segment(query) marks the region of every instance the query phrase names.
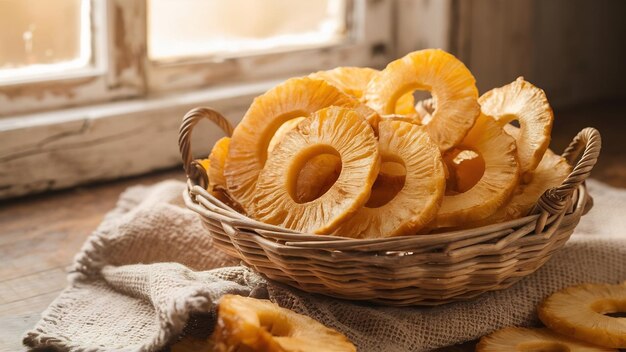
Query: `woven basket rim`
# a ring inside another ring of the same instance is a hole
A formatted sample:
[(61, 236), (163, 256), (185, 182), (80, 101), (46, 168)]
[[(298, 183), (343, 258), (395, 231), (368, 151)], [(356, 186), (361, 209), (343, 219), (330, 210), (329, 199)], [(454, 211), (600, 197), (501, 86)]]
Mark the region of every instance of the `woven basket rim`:
[(550, 218), (561, 214), (574, 194), (582, 188), (585, 198), (589, 198), (584, 184), (597, 160), (601, 147), (601, 137), (597, 130), (589, 127), (580, 131), (561, 155), (574, 167), (572, 171), (560, 186), (547, 190), (540, 198), (530, 214), (521, 218), (474, 228), (426, 234), (370, 239), (359, 239), (329, 235), (308, 234), (258, 221), (238, 212), (216, 198), (207, 191), (208, 175), (198, 160), (193, 159), (191, 153), (191, 135), (193, 128), (200, 120), (208, 119), (218, 126), (227, 136), (231, 136), (234, 129), (231, 123), (220, 113), (210, 108), (196, 108), (191, 110), (184, 116), (179, 133), (179, 145), (185, 170), (188, 177), (188, 192), (193, 202), (186, 204), (193, 210), (200, 213), (202, 208), (211, 212), (213, 217), (224, 222), (234, 228), (253, 228), (255, 233), (263, 233), (273, 238), (308, 245), (315, 247), (322, 245), (332, 248), (333, 244), (357, 243), (363, 245), (408, 241), (423, 236), (436, 236), (443, 239), (470, 236), (473, 232), (497, 231), (536, 221), (535, 233), (541, 232)]
[(435, 305), (472, 298), (484, 292), (507, 288), (523, 277), (532, 273), (544, 264), (569, 238), (581, 217), (594, 204), (584, 183), (596, 162), (602, 146), (599, 131), (587, 127), (578, 133), (562, 155), (574, 168), (561, 185), (545, 191), (531, 212), (525, 217), (469, 229), (384, 238), (364, 239), (304, 233), (260, 222), (238, 212), (222, 202), (205, 189), (209, 182), (206, 170), (192, 157), (190, 144), (192, 129), (197, 122), (204, 119), (212, 120), (229, 136), (233, 130), (232, 125), (216, 111), (206, 108), (196, 108), (184, 116), (179, 135), (179, 145), (188, 181), (183, 195), (186, 206), (198, 214), (216, 246), (268, 278), (309, 292), (353, 300), (363, 300), (390, 306)]

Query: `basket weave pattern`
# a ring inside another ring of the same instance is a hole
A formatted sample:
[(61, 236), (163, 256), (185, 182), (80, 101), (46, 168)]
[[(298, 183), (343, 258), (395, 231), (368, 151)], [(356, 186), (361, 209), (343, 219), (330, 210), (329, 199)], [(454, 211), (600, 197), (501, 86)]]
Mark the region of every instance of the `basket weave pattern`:
[(179, 144), (188, 180), (188, 189), (184, 196), (187, 207), (200, 215), (205, 226), (218, 247), (270, 279), (310, 292), (351, 300), (363, 300), (391, 306), (434, 305), (469, 299), (485, 292), (507, 288), (523, 277), (536, 271), (567, 241), (583, 214), (591, 208), (592, 201), (584, 184), (599, 156), (601, 141), (599, 132), (592, 128), (582, 129), (562, 155), (572, 166), (580, 156), (572, 172), (560, 186), (546, 191), (539, 200), (530, 215), (519, 219), (472, 229), (451, 232), (376, 239), (355, 239), (307, 234), (259, 222), (235, 211), (205, 190), (208, 180), (206, 172), (198, 162), (193, 160), (190, 150), (191, 133), (196, 123), (205, 118), (215, 122), (229, 137), (234, 129), (223, 116), (211, 109), (198, 108), (192, 110), (184, 117), (179, 136)]

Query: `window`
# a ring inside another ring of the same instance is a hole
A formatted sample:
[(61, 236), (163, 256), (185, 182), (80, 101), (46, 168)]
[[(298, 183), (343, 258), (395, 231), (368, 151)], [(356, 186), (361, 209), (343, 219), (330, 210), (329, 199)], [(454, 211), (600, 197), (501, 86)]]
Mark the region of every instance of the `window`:
[[(0, 199), (94, 181), (140, 174), (152, 170), (171, 167), (181, 162), (175, 138), (181, 117), (190, 109), (197, 106), (210, 106), (220, 111), (236, 125), (254, 97), (286, 78), (338, 66), (361, 66), (380, 67), (396, 56), (393, 26), (402, 21), (394, 12), (399, 0), (57, 0), (0, 0), (0, 171)], [(222, 134), (204, 123), (194, 133), (196, 156), (208, 152), (207, 145)], [(412, 21), (416, 18), (405, 7), (401, 14)]]
[(391, 20), (391, 1), (341, 0), (228, 0), (0, 0), (0, 116), (6, 116), (95, 103), (244, 83), (278, 79), (339, 65), (362, 65), (375, 66), (389, 59), (392, 31), (390, 21), (372, 20), (384, 16)]
[(345, 39), (348, 31), (346, 20), (347, 0), (268, 0), (264, 1), (238, 0), (223, 1), (219, 0), (198, 1), (194, 0), (148, 0), (148, 55), (151, 60), (165, 62), (169, 60), (204, 57), (215, 60), (226, 57), (243, 56), (278, 50), (290, 50), (302, 48), (338, 44)]
[(91, 33), (90, 2), (85, 0), (66, 0), (52, 1), (30, 0), (6, 0), (0, 2), (0, 13), (5, 14), (0, 23), (0, 80), (7, 82), (41, 78), (64, 72), (71, 72), (83, 69), (90, 65), (92, 52), (91, 47)]

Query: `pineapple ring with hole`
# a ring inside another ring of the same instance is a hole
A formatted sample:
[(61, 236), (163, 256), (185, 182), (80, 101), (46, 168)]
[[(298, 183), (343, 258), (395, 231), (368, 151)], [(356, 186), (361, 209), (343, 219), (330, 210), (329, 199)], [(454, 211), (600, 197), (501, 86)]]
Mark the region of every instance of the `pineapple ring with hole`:
[[(252, 214), (257, 220), (307, 233), (327, 234), (331, 232), (346, 218), (366, 203), (380, 166), (380, 158), (377, 141), (372, 128), (360, 115), (353, 110), (337, 107), (330, 107), (316, 112), (309, 118), (304, 120), (294, 129), (287, 133), (270, 156), (259, 176), (252, 200)], [(297, 179), (303, 167), (311, 158), (321, 154), (333, 154), (341, 159), (341, 171), (335, 183), (320, 198), (307, 202), (299, 201), (296, 194)]]
[[(369, 83), (380, 71), (371, 68), (361, 67), (339, 67), (329, 70), (316, 72), (309, 75), (310, 78), (321, 79), (336, 87), (345, 93), (363, 101), (363, 97)], [(394, 110), (394, 114), (415, 116), (416, 114), (414, 99), (413, 94), (409, 93), (399, 98)]]
[(330, 106), (341, 106), (354, 109), (358, 113), (365, 118), (376, 128), (378, 116), (374, 111), (324, 81), (307, 78), (292, 78), (268, 91), (255, 99), (232, 135), (229, 151), (225, 166), (225, 176), (229, 193), (250, 213), (251, 202), (258, 176), (266, 161), (268, 147), (275, 133), (283, 123), (297, 117), (307, 116), (323, 108)]
[(547, 326), (556, 332), (598, 345), (613, 348), (626, 348), (626, 317), (612, 317), (604, 314), (611, 313), (626, 312), (626, 285), (590, 284), (584, 284), (566, 288), (553, 294), (541, 303), (538, 309), (539, 318)]
[(337, 352), (355, 352), (356, 348), (344, 335), (326, 326), (311, 318), (281, 307), (269, 301), (227, 294), (219, 300), (216, 327), (210, 339), (216, 352), (237, 351), (248, 351), (311, 352), (320, 351)]
[(536, 169), (532, 172), (532, 176), (529, 183), (518, 185), (513, 193), (513, 196), (509, 202), (483, 221), (475, 224), (470, 227), (475, 227), (516, 219), (527, 215), (532, 209), (544, 192), (550, 188), (557, 187), (565, 180), (572, 170), (572, 166), (567, 161), (567, 160), (548, 149)]
[[(306, 163), (300, 172), (296, 187), (296, 197), (298, 201), (305, 202), (313, 200), (319, 197), (326, 192), (338, 177), (341, 171), (341, 161), (337, 156), (330, 154), (320, 154)], [(268, 154), (270, 154), (276, 146), (283, 139), (286, 134), (297, 126), (306, 117), (299, 117), (288, 121), (279, 128), (271, 140), (268, 149)]]
[(613, 349), (596, 346), (564, 336), (558, 334), (545, 328), (532, 328), (508, 327), (497, 331), (489, 335), (482, 337), (476, 347), (476, 352), (494, 352), (517, 351), (543, 351), (566, 352), (606, 352), (617, 351)]
[(429, 49), (413, 52), (388, 64), (386, 68), (369, 83), (365, 96), (366, 103), (380, 114), (385, 115), (393, 114), (399, 97), (415, 90), (426, 90), (430, 91), (437, 106), (426, 126), (432, 140), (443, 150), (449, 149), (460, 142), (471, 128), (480, 112), (480, 108), (477, 101), (478, 93), (473, 75), (462, 62), (450, 54), (438, 49)]
[(516, 119), (520, 125), (519, 133), (515, 136), (518, 150), (518, 157), (521, 171), (523, 175), (534, 170), (540, 162), (550, 142), (550, 138), (553, 122), (553, 113), (544, 91), (519, 77), (513, 82), (502, 87), (493, 89), (481, 96), (478, 100), (484, 113), (494, 117), (499, 124), (508, 132), (514, 127), (508, 123)]
[(226, 190), (226, 180), (224, 176), (224, 167), (230, 144), (230, 137), (223, 137), (216, 142), (209, 156), (210, 165), (208, 169), (208, 173), (209, 185), (214, 189)]
[[(444, 170), (438, 146), (430, 139), (424, 127), (400, 121), (381, 121), (379, 125), (379, 148), (384, 166), (372, 188), (372, 195), (366, 204), (347, 220), (339, 226), (335, 233), (343, 236), (361, 238), (378, 238), (413, 234), (434, 219), (443, 197), (445, 186)], [(399, 167), (404, 168), (404, 172), (395, 170)]]
[(443, 201), (436, 218), (435, 223), (437, 227), (453, 227), (462, 226), (468, 222), (478, 221), (486, 218), (494, 213), (500, 207), (508, 201), (518, 183), (519, 175), (519, 167), (516, 154), (515, 140), (510, 136), (489, 116), (481, 114), (474, 126), (458, 146), (459, 148), (472, 150), (480, 155), (484, 161), (485, 169), (481, 178), (472, 188), (463, 193), (444, 196)]

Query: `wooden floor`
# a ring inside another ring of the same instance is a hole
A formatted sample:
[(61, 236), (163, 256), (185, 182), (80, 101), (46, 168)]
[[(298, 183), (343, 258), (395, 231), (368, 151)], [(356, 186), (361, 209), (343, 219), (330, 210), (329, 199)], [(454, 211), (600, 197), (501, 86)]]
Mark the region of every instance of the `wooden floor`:
[[(66, 269), (88, 235), (98, 225), (105, 213), (113, 207), (119, 194), (127, 187), (137, 184), (150, 184), (171, 178), (184, 180), (183, 172), (177, 169), (145, 176), (25, 198), (0, 202), (0, 351), (22, 351), (21, 340), (22, 333), (35, 324), (41, 313), (66, 285)], [(593, 125), (603, 133), (603, 151), (598, 164), (592, 176), (614, 186), (626, 188), (626, 158), (623, 153), (626, 149), (626, 102), (582, 107), (557, 112), (553, 136), (552, 148), (559, 153), (579, 129)], [(447, 348), (441, 351), (473, 351), (473, 343), (462, 346)]]

